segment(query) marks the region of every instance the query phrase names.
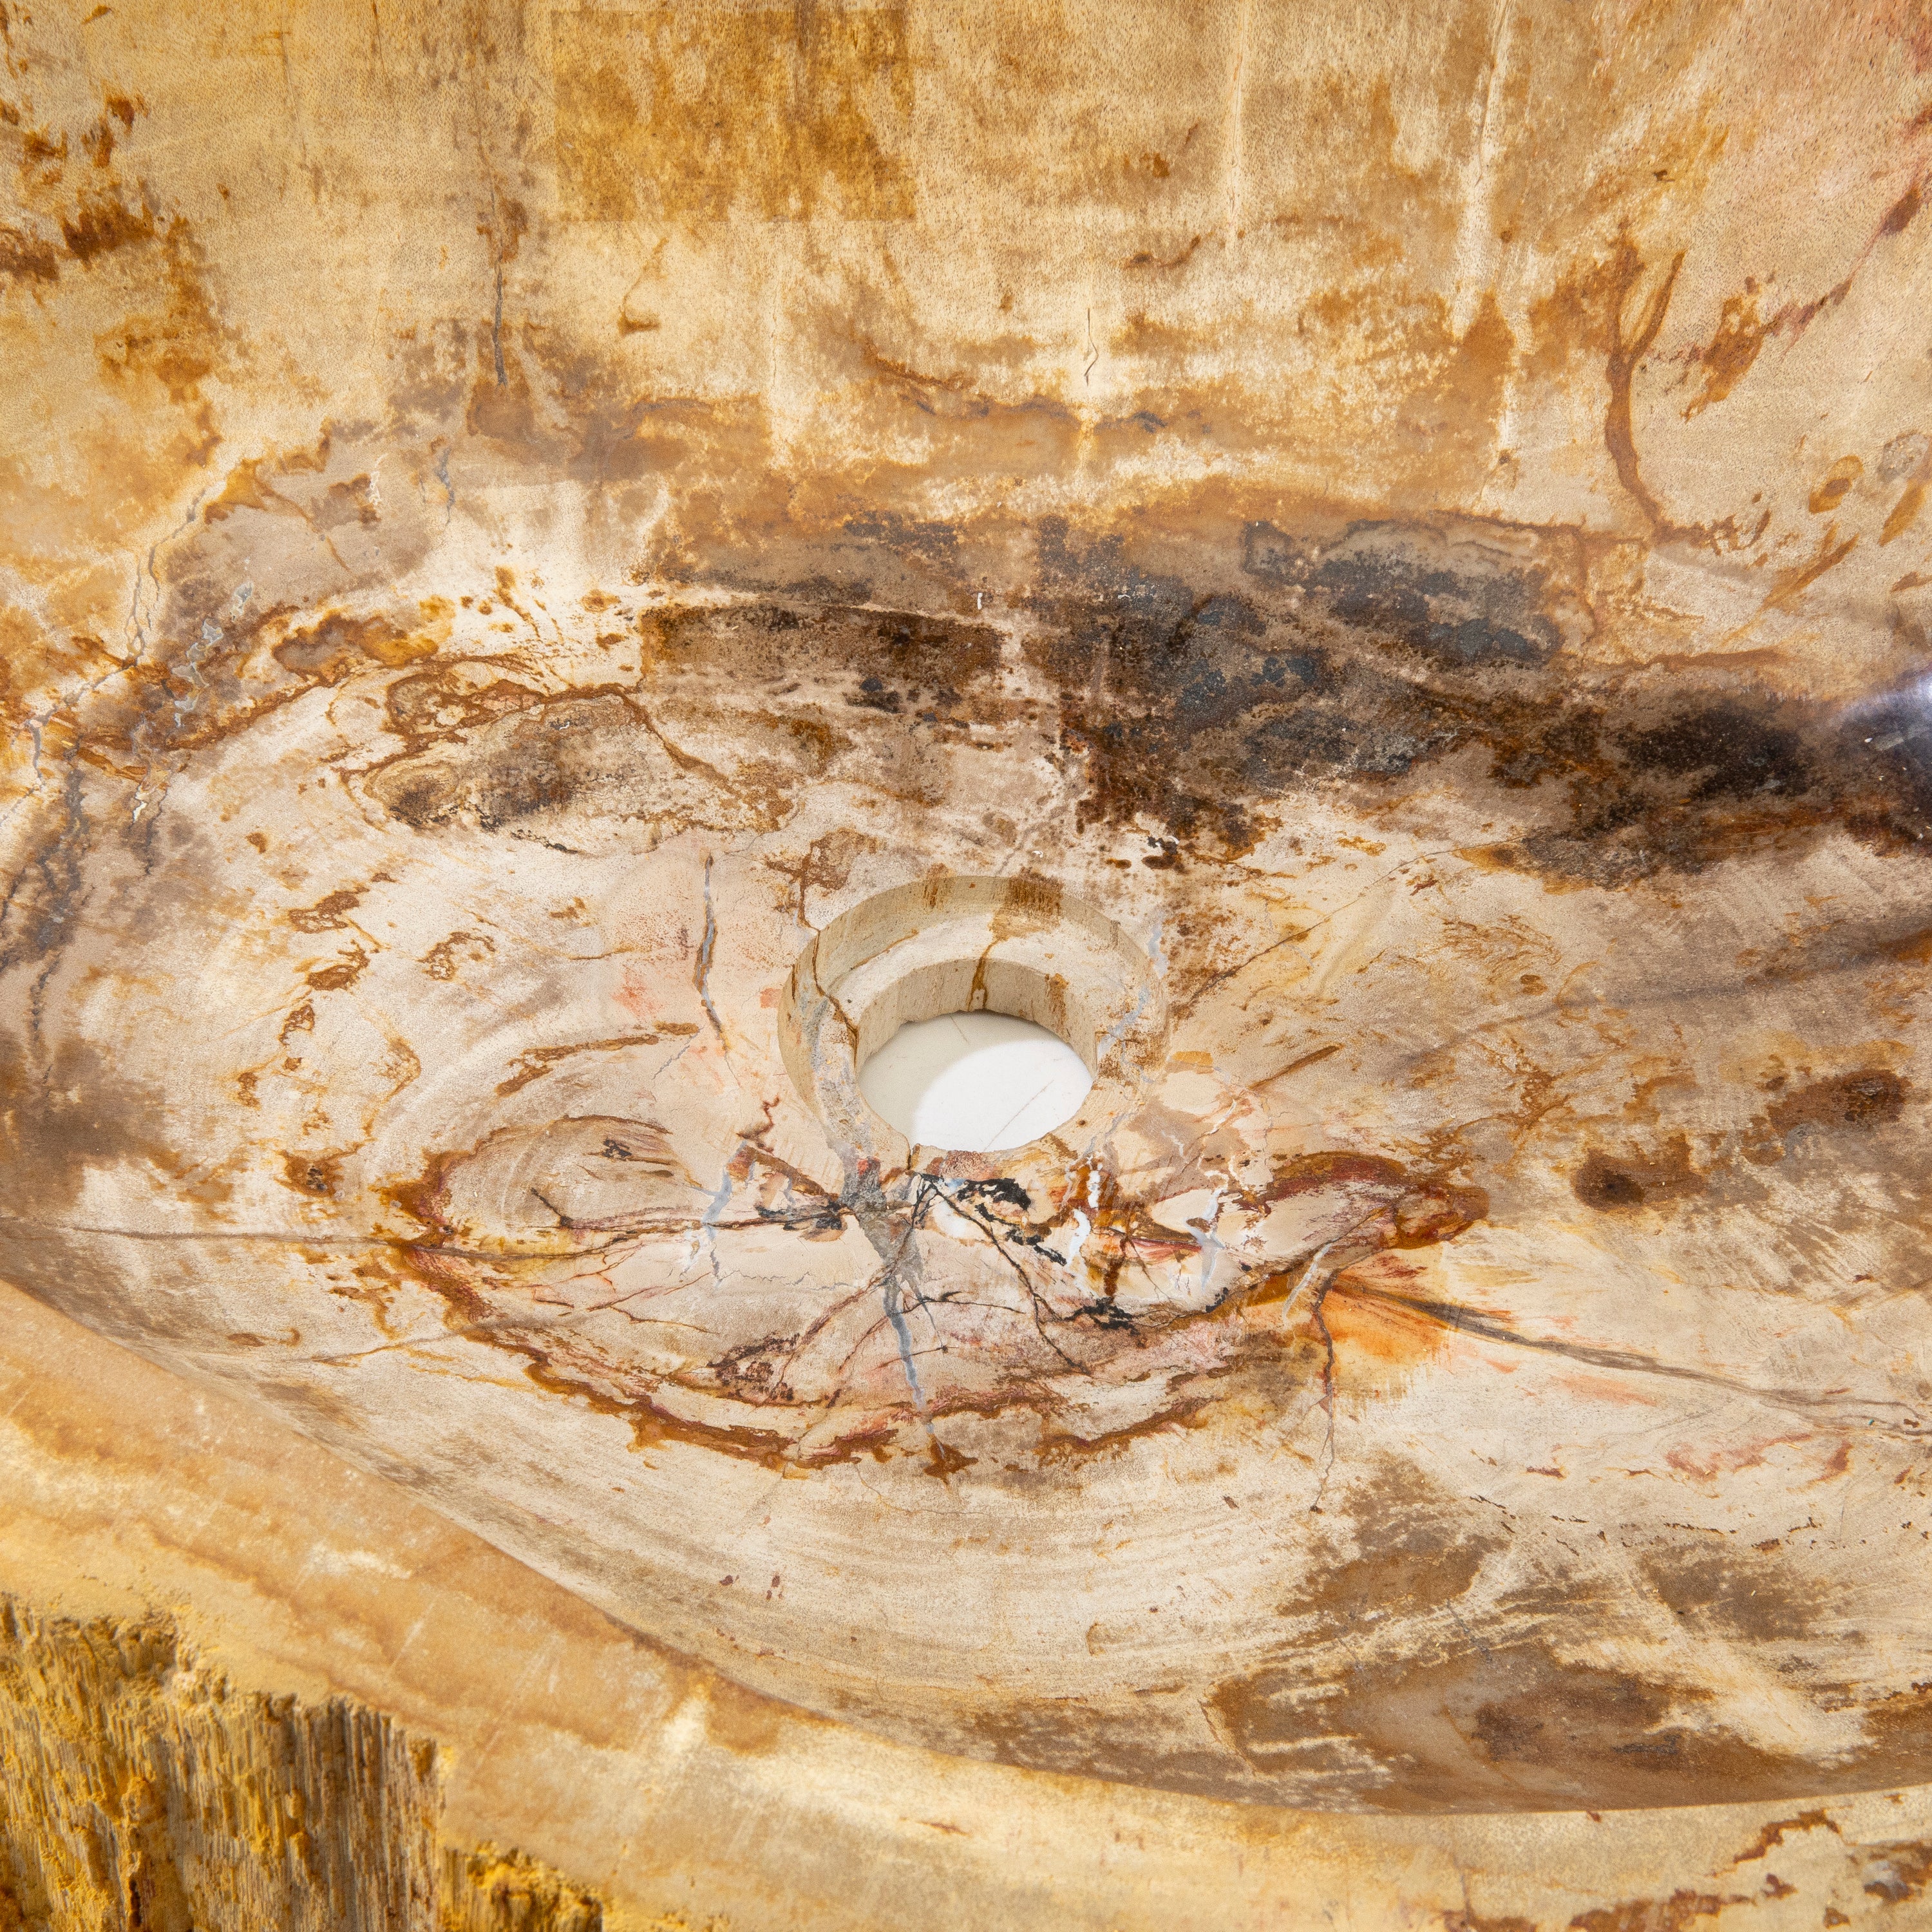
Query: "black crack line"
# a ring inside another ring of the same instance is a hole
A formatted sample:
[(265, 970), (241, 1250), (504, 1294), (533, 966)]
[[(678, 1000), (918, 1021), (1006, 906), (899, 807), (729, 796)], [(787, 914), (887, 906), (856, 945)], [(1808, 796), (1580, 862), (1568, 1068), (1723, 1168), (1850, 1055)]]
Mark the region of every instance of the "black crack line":
[(1041, 1297), (1017, 1257), (1008, 1252), (988, 1217), (980, 1216), (962, 1198), (949, 1194), (946, 1196), (948, 1204), (986, 1234), (997, 1254), (1011, 1268), (1028, 1298), (1036, 1330), (1043, 1343), (1072, 1371), (1083, 1373), (1086, 1366), (1067, 1353), (1046, 1330)]
[[(871, 1283), (847, 1294), (800, 1332), (782, 1358), (782, 1364), (773, 1379), (772, 1389), (760, 1397), (754, 1406), (765, 1406), (779, 1389), (789, 1385), (791, 1372), (799, 1358), (833, 1320), (868, 1294)], [(873, 1332), (876, 1323), (866, 1333)]]
[[(912, 1241), (929, 1208), (933, 1191), (932, 1184), (921, 1177), (910, 1215), (895, 1216), (874, 1171), (867, 1170), (849, 1184), (841, 1203), (853, 1216), (884, 1265), (876, 1280), (880, 1292), (884, 1315), (894, 1331), (902, 1364), (918, 1415), (944, 1469), (944, 1450), (937, 1436), (915, 1365), (911, 1339), (899, 1298), (908, 1285), (904, 1277), (917, 1271)], [(915, 1285), (910, 1288), (916, 1306), (922, 1300)]]
[[(1325, 1318), (1324, 1300), (1338, 1276), (1351, 1262), (1330, 1269), (1312, 1298), (1310, 1318), (1323, 1347), (1322, 1390), (1319, 1403), (1325, 1418), (1323, 1467), (1310, 1509), (1311, 1514), (1318, 1514), (1336, 1462), (1336, 1354), (1334, 1338)], [(1283, 1313), (1284, 1322), (1302, 1288), (1306, 1286), (1322, 1262), (1342, 1242), (1358, 1234), (1375, 1218), (1379, 1209), (1366, 1215), (1342, 1234), (1334, 1238), (1316, 1252), (1302, 1277), (1288, 1297)]]
[[(611, 1231), (620, 1238), (604, 1246), (563, 1250), (473, 1250), (398, 1235), (364, 1235), (284, 1230), (218, 1229), (184, 1230), (122, 1228), (81, 1224), (44, 1222), (26, 1217), (0, 1215), (0, 1226), (24, 1230), (44, 1238), (78, 1235), (158, 1243), (265, 1243), (290, 1246), (350, 1250), (377, 1250), (398, 1254), (416, 1254), (508, 1267), (620, 1258), (627, 1241), (692, 1234), (706, 1224), (687, 1217), (662, 1222), (614, 1224)], [(722, 1220), (708, 1225), (717, 1229), (738, 1232), (792, 1222), (788, 1219), (761, 1212), (743, 1219)], [(817, 1226), (822, 1212), (798, 1217), (806, 1226)], [(597, 1228), (594, 1222), (571, 1223), (573, 1230)]]
[[(1460, 1305), (1408, 1298), (1364, 1285), (1351, 1292), (1423, 1314), (1457, 1331), (1498, 1343), (1556, 1355), (1609, 1370), (1680, 1380), (1808, 1412), (1816, 1410), (1832, 1396), (1786, 1388), (1762, 1386), (1711, 1371), (1664, 1361), (1633, 1352), (1528, 1335)], [(1851, 1398), (1844, 1406), (1856, 1408), (1907, 1408), (1907, 1405), (1889, 1397), (1864, 1404)], [(1900, 1439), (1922, 1442), (1928, 1438), (1918, 1431), (1898, 1429)]]
[[(422, 1352), (456, 1342), (478, 1340), (491, 1342), (499, 1335), (511, 1336), (512, 1348), (528, 1345), (567, 1330), (573, 1320), (612, 1309), (630, 1321), (700, 1329), (703, 1324), (670, 1322), (665, 1318), (638, 1317), (620, 1304), (602, 1304), (586, 1307), (566, 1307), (545, 1320), (530, 1314), (503, 1316), (454, 1325), (443, 1324), (417, 1334), (401, 1335), (362, 1348), (320, 1353), (309, 1351), (292, 1358), (306, 1366), (339, 1366), (392, 1353)], [(537, 1308), (556, 1308), (555, 1303), (538, 1303)]]
[(711, 885), (713, 859), (706, 853), (704, 866), (703, 893), (705, 914), (704, 930), (694, 974), (694, 984), (704, 1009), (722, 1044), (724, 1040), (724, 1031), (707, 988), (717, 933), (717, 928)]
[(1334, 1277), (1331, 1274), (1317, 1292), (1311, 1308), (1310, 1319), (1319, 1337), (1324, 1352), (1322, 1376), (1322, 1391), (1319, 1402), (1325, 1418), (1323, 1466), (1310, 1508), (1310, 1514), (1318, 1514), (1336, 1461), (1336, 1348), (1332, 1334), (1326, 1322), (1324, 1304)]
[[(702, 1333), (714, 1333), (703, 1324), (632, 1314), (627, 1303), (685, 1292), (703, 1284), (703, 1276), (689, 1280), (637, 1290), (614, 1300), (581, 1304), (538, 1302), (536, 1306), (558, 1310), (547, 1319), (538, 1320), (528, 1315), (508, 1315), (454, 1325), (442, 1324), (418, 1335), (404, 1335), (364, 1348), (328, 1354), (307, 1353), (296, 1359), (311, 1365), (332, 1365), (391, 1352), (427, 1348), (446, 1342), (491, 1338), (498, 1334), (547, 1336), (568, 1330), (572, 1323), (592, 1316), (614, 1312), (635, 1323), (686, 1328)], [(806, 1286), (809, 1277), (802, 1276), (778, 1285), (795, 1289)], [(684, 1387), (702, 1387), (670, 1375), (658, 1378)]]

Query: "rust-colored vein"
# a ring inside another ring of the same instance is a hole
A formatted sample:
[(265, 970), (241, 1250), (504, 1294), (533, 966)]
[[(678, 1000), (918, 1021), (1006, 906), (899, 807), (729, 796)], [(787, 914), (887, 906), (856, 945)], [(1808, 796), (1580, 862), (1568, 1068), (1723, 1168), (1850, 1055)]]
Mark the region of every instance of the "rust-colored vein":
[(1818, 550), (1809, 562), (1779, 577), (1760, 608), (1761, 610), (1786, 608), (1808, 587), (1844, 560), (1859, 541), (1856, 532), (1841, 543), (1835, 543), (1837, 524), (1829, 525), (1820, 542)]
[(696, 1028), (687, 1023), (666, 1023), (658, 1030), (551, 1047), (531, 1048), (517, 1056), (511, 1076), (494, 1089), (498, 1096), (507, 1096), (549, 1071), (557, 1062), (583, 1052), (618, 1050), (635, 1046), (657, 1044), (665, 1037), (683, 1036), (694, 1034)]
[(1622, 305), (1642, 272), (1643, 262), (1634, 244), (1625, 239), (1620, 245), (1612, 290), (1612, 345), (1606, 362), (1610, 396), (1605, 419), (1604, 438), (1622, 483), (1660, 537), (1672, 533), (1672, 528), (1657, 500), (1642, 478), (1634, 440), (1630, 388), (1635, 369), (1654, 344), (1660, 329), (1684, 256), (1681, 250), (1642, 308), (1634, 334), (1626, 340), (1622, 332)]
[(1916, 480), (1907, 486), (1887, 517), (1880, 532), (1880, 544), (1888, 544), (1904, 532), (1916, 520), (1923, 505), (1927, 492), (1927, 483), (1923, 480)]
[(1342, 1050), (1343, 1042), (1335, 1042), (1303, 1054), (1279, 1070), (1252, 1084), (1256, 1090), (1328, 1058)]
[(1846, 273), (1832, 288), (1806, 303), (1786, 302), (1760, 321), (1757, 312), (1760, 290), (1755, 280), (1747, 279), (1743, 293), (1726, 298), (1721, 306), (1719, 325), (1709, 344), (1692, 354), (1705, 369), (1704, 387), (1682, 412), (1688, 422), (1714, 403), (1722, 401), (1753, 366), (1766, 341), (1774, 335), (1786, 335), (1795, 340), (1821, 312), (1841, 304), (1873, 250), (1880, 242), (1904, 232), (1924, 206), (1924, 180), (1912, 182), (1886, 212)]

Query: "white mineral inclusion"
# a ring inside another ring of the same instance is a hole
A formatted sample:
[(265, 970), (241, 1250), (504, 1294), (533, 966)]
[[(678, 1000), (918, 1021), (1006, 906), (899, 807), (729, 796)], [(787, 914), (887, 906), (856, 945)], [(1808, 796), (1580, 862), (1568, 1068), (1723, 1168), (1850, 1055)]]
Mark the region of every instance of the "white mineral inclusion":
[(1076, 1112), (1092, 1086), (1092, 1076), (1073, 1048), (1049, 1031), (1023, 1019), (986, 1012), (952, 1014), (904, 1025), (866, 1062), (860, 1073), (860, 1089), (873, 1109), (914, 1143), (962, 1151), (988, 1152), (1016, 1148), (1058, 1126)]

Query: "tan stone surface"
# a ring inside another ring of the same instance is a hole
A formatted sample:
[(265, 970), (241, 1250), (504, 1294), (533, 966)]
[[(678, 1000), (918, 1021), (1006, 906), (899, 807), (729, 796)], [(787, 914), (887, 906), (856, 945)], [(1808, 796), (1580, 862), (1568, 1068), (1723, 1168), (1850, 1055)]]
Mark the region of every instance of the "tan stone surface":
[[(0, 943), (4, 1274), (31, 1295), (207, 1390), (244, 1396), (506, 1553), (680, 1661), (813, 1714), (812, 1785), (900, 1751), (1005, 1790), (985, 1761), (1086, 1777), (1036, 1813), (1043, 1846), (1078, 1833), (1082, 1804), (1268, 1832), (1280, 1806), (1382, 1814), (1358, 1844), (1441, 1844), (1396, 1814), (1522, 1812), (1521, 1855), (1616, 1810), (1696, 1901), (1709, 1860), (1663, 1806), (1816, 1800), (1922, 1778), (1932, 1732), (1924, 1163), (1928, 764), (1932, 40), (1911, 7), (1371, 6), (1286, 8), (113, 9), (9, 11), (0, 131), (14, 169), (0, 242), (0, 588), (9, 722)], [(997, 1160), (904, 1149), (855, 1100), (854, 1043), (962, 994), (1062, 1024), (1100, 1078), (1071, 1127)]]
[[(291, 1924), (328, 1894), (250, 1799), (268, 1779), (242, 1783), (242, 1816), (211, 1858), (178, 1776), (183, 1731), (275, 1765), (260, 1738), (389, 1728), (396, 1771), (366, 1752), (355, 1795), (384, 1825), (374, 1831), (351, 1805), (310, 1808), (311, 1867), (388, 1857), (423, 1899), (435, 1897), (437, 1862), (409, 1834), (441, 1832), (443, 1870), (491, 1864), (457, 1848), (488, 1842), (571, 1874), (555, 1918), (471, 1916), (476, 1889), (444, 1882), (442, 1910), (456, 1926), (580, 1932), (585, 1897), (610, 1929), (896, 1928), (922, 1921), (1095, 1928), (1304, 1928), (1702, 1926), (1775, 1932), (1828, 1923), (1911, 1923), (1926, 1881), (1932, 1804), (1924, 1788), (1808, 1802), (1616, 1812), (1393, 1818), (1292, 1812), (980, 1763), (885, 1743), (748, 1693), (614, 1624), (422, 1505), (220, 1394), (184, 1400), (170, 1377), (10, 1293), (0, 1389), (0, 1555), (9, 1589), (54, 1606), (81, 1631), (14, 1615), (0, 1659), (0, 1748), (8, 1751), (0, 1846), (17, 1858), (22, 1796), (46, 1783), (19, 1776), (20, 1742), (92, 1732), (105, 1706), (118, 1753), (148, 1773), (145, 1810), (98, 1772), (108, 1845), (130, 1850), (121, 1880), (173, 1866), (218, 1932), (265, 1922), (208, 1906), (290, 1874)], [(20, 1658), (47, 1680), (95, 1693), (21, 1719)], [(398, 1886), (392, 1919), (321, 1921), (422, 1924)], [(125, 1708), (136, 1702), (171, 1750), (154, 1750)], [(56, 1923), (118, 1924), (110, 1909)], [(144, 1676), (154, 1652), (186, 1669)]]

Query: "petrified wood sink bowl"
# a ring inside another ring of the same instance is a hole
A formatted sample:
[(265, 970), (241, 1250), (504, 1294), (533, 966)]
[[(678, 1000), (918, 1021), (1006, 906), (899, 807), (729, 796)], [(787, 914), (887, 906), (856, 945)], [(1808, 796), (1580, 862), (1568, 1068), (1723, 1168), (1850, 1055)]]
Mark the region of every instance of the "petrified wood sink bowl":
[[(1579, 1877), (1586, 1910), (1782, 1909), (1755, 1851), (1713, 1892), (1663, 1807), (1780, 1804), (1836, 1839), (1804, 1924), (1920, 1898), (1904, 1824), (1872, 1852), (1821, 1804), (1924, 1779), (1932, 1724), (1924, 1003), (1932, 951), (1929, 262), (1932, 43), (1912, 8), (1374, 8), (1306, 10), (865, 10), (266, 13), (45, 10), (8, 16), (6, 679), (4, 1274), (18, 1289), (201, 1389), (226, 1389), (722, 1681), (831, 1721), (831, 1758), (896, 1746), (1141, 1788), (1194, 1831), (1252, 1828), (1198, 1799), (1336, 1813), (1658, 1813), (1651, 1894)], [(977, 1005), (1052, 1026), (1096, 1076), (1072, 1122), (1010, 1155), (908, 1147), (860, 1098), (856, 1066), (900, 1022)], [(1538, 1824), (1525, 1822), (1484, 1924), (1545, 1923)], [(1351, 1908), (1365, 1926), (1454, 1906), (1386, 1872)]]

